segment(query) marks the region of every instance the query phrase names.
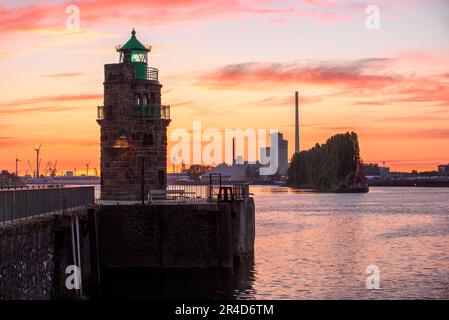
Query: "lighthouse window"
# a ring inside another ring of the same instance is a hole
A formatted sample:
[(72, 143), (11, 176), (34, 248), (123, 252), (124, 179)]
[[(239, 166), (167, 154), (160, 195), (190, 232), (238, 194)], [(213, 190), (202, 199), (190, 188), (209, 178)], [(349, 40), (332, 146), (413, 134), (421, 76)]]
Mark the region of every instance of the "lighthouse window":
[(143, 105), (147, 105), (148, 103), (148, 96), (147, 95), (143, 95)]
[(140, 100), (140, 95), (136, 94), (134, 100), (134, 101), (136, 105), (140, 105), (141, 98)]

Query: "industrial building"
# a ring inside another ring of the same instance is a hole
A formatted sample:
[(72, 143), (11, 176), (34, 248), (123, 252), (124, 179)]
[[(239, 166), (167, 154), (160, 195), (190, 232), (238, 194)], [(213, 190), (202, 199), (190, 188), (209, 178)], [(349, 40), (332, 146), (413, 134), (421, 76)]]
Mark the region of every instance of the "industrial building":
[(441, 173), (449, 173), (449, 164), (444, 164), (446, 165), (438, 165), (438, 172)]
[[(273, 175), (286, 176), (289, 165), (288, 150), (288, 141), (283, 138), (283, 134), (279, 132), (275, 132), (270, 135), (270, 147), (262, 147), (260, 150), (261, 158), (261, 162), (264, 168), (268, 166), (277, 166), (275, 173), (267, 174), (266, 171), (261, 168), (259, 172), (261, 176), (268, 175)], [(274, 146), (277, 145), (277, 148)]]

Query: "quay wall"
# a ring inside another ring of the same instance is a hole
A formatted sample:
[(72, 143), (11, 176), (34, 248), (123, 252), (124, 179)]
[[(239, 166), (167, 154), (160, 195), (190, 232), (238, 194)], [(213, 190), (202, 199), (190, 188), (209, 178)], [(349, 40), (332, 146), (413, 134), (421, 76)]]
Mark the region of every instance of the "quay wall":
[(195, 271), (208, 269), (212, 270), (216, 269), (232, 271), (234, 261), (244, 255), (254, 250), (254, 202), (252, 198), (248, 200), (205, 204), (190, 204), (138, 206), (98, 206), (97, 211), (99, 246), (99, 258), (101, 268), (133, 268), (176, 269), (184, 272), (188, 270)]
[[(0, 224), (0, 300), (24, 300), (71, 299), (78, 298), (80, 293), (75, 290), (68, 290), (65, 285), (66, 276), (65, 272), (68, 265), (74, 265), (71, 235), (70, 217), (66, 216), (47, 215), (24, 220), (17, 220), (13, 222)], [(83, 286), (87, 289), (91, 274), (90, 244), (87, 220), (84, 220), (86, 211), (81, 209), (70, 214), (80, 216), (80, 247), (81, 273), (83, 281)]]
[[(0, 224), (0, 300), (33, 299), (77, 299), (87, 297), (101, 287), (104, 270), (133, 270), (137, 269), (187, 273), (232, 272), (237, 261), (254, 250), (254, 199), (247, 200), (201, 204), (137, 205), (92, 206), (64, 214), (46, 215)], [(79, 222), (80, 256), (83, 294), (78, 290), (68, 290), (65, 284), (67, 277), (66, 268), (75, 263), (72, 229), (74, 216)]]
[[(215, 204), (193, 205), (162, 205), (140, 206), (100, 206), (97, 211), (100, 264), (102, 268), (162, 268), (166, 269), (175, 268), (192, 269), (197, 268), (220, 267), (220, 261), (233, 259), (220, 250), (220, 246), (224, 248), (220, 241), (218, 234), (227, 227), (223, 224), (228, 223), (230, 229), (230, 210), (219, 210)], [(233, 250), (229, 249), (227, 254), (231, 255)]]

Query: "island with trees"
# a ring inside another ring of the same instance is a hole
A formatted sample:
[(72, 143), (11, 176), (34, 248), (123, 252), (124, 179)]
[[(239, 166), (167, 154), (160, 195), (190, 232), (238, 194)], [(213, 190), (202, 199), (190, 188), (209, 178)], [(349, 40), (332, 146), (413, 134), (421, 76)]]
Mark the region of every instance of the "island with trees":
[(368, 192), (368, 186), (365, 178), (361, 170), (360, 151), (358, 137), (355, 132), (348, 132), (341, 134), (337, 134), (331, 137), (323, 144), (317, 144), (311, 149), (294, 154), (288, 170), (288, 181), (289, 185), (295, 187), (313, 189), (324, 192)]

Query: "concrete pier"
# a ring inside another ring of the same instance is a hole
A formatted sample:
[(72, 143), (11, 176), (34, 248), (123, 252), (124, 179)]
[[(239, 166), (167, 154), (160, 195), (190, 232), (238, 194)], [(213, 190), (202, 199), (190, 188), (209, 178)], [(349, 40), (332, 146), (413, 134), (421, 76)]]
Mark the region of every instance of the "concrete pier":
[[(255, 220), (254, 199), (248, 198), (244, 200), (197, 204), (124, 205), (93, 205), (64, 214), (42, 216), (0, 224), (0, 299), (79, 299), (99, 290), (103, 275), (108, 275), (117, 271), (126, 273), (137, 271), (191, 274), (232, 273), (236, 262), (254, 250), (254, 230)], [(69, 265), (77, 265), (81, 270), (83, 295), (79, 290), (69, 290), (65, 283), (68, 276), (66, 270)], [(74, 228), (73, 219), (78, 219), (79, 228)]]
[(252, 198), (243, 201), (202, 204), (186, 204), (139, 206), (99, 206), (95, 208), (98, 222), (99, 253), (101, 269), (110, 268), (145, 268), (160, 269), (185, 272), (202, 272), (216, 270), (224, 270), (232, 272), (234, 260), (254, 250), (254, 202)]

